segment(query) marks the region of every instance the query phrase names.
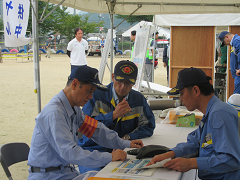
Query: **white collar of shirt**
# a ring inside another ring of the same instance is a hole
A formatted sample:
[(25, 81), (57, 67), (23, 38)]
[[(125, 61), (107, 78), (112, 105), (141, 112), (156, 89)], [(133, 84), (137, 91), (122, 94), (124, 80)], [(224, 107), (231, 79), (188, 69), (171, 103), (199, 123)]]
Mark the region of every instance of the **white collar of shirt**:
[(230, 42), (231, 47), (232, 46), (232, 42), (234, 38), (235, 35), (234, 35)]
[[(114, 83), (112, 87), (112, 92), (115, 103), (116, 106), (119, 102), (119, 99), (114, 88)], [(129, 93), (128, 93), (125, 98), (127, 101), (128, 99)]]

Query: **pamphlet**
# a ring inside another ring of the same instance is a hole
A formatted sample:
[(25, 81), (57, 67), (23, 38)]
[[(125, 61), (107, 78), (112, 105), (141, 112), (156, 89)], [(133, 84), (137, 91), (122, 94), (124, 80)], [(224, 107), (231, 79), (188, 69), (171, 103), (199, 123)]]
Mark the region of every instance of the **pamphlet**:
[(118, 174), (133, 175), (150, 176), (158, 169), (156, 168), (162, 167), (166, 162), (170, 160), (170, 158), (162, 161), (146, 167), (146, 166), (150, 161), (152, 159), (127, 159), (123, 161), (118, 163), (117, 165), (113, 167), (110, 173)]

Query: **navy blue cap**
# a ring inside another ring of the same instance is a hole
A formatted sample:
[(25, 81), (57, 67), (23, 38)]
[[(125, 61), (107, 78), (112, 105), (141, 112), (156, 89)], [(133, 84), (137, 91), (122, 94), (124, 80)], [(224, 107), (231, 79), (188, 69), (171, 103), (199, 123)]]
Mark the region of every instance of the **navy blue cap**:
[(200, 69), (191, 67), (192, 68), (187, 68), (182, 70), (178, 72), (177, 83), (176, 87), (172, 88), (171, 90), (167, 92), (167, 94), (172, 95), (174, 95), (179, 94), (179, 90), (180, 91), (185, 87), (189, 86), (190, 85), (202, 84), (209, 83), (209, 79), (210, 81), (212, 78), (206, 75), (205, 72)]
[(94, 68), (92, 68), (88, 66), (84, 65), (85, 66), (80, 66), (73, 69), (69, 77), (69, 78), (78, 79), (80, 81), (85, 81), (90, 83), (96, 86), (97, 86), (98, 89), (105, 91), (109, 90), (108, 89), (107, 87), (100, 83), (98, 74), (98, 70)]
[(225, 35), (230, 32), (226, 31), (222, 31), (219, 35), (219, 37), (218, 37), (221, 42), (222, 42), (221, 47), (225, 46), (224, 39)]
[(114, 71), (114, 75), (116, 80), (119, 81), (124, 80), (128, 80), (133, 84), (135, 84), (138, 72), (138, 69), (136, 65), (132, 62), (128, 60), (121, 60), (123, 61), (119, 61), (116, 65)]

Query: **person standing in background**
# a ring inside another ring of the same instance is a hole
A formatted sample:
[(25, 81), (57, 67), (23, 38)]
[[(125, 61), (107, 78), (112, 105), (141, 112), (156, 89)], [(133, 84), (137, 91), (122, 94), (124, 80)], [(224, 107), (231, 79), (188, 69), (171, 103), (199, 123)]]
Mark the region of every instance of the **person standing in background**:
[(219, 35), (219, 39), (222, 43), (221, 47), (225, 46), (226, 45), (231, 45), (232, 47), (230, 57), (230, 65), (232, 77), (234, 78), (234, 94), (236, 93), (240, 94), (240, 36), (236, 34), (233, 34), (227, 31), (222, 31)]
[(101, 56), (102, 56), (105, 42), (103, 35), (100, 41), (100, 42)]
[(170, 50), (170, 38), (168, 38), (168, 44), (164, 47), (163, 56), (163, 66), (166, 67), (167, 73), (167, 77), (168, 87), (169, 85), (169, 64)]
[(83, 36), (83, 31), (81, 28), (77, 27), (75, 30), (75, 35), (76, 37), (69, 42), (67, 48), (67, 55), (71, 58), (70, 62), (71, 66), (71, 71), (75, 68), (79, 66), (87, 65), (86, 55), (88, 51), (88, 42), (82, 38)]
[(150, 41), (150, 47), (148, 51), (147, 49), (146, 58), (145, 66), (144, 79), (145, 81), (154, 82), (152, 81), (153, 73), (153, 59), (156, 59), (154, 58), (153, 57), (154, 51), (157, 47), (157, 42), (155, 42), (155, 47), (153, 47), (154, 45), (154, 39), (156, 40), (158, 39), (158, 32), (155, 33), (155, 39), (154, 37), (154, 33), (153, 32), (153, 36), (151, 40)]
[(47, 55), (44, 57), (48, 58), (46, 57), (51, 58), (50, 56), (51, 50), (51, 48), (50, 44), (51, 46), (51, 41), (52, 37), (50, 35), (46, 42)]
[(132, 49), (131, 54), (131, 61), (133, 61), (132, 57), (134, 46), (136, 35), (136, 30), (132, 30), (134, 31), (131, 31), (131, 36), (130, 37), (131, 41), (133, 41)]

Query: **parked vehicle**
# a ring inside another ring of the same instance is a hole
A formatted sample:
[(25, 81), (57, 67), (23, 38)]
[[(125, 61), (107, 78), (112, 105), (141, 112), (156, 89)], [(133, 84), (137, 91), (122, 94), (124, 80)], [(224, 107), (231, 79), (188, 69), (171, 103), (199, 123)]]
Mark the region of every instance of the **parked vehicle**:
[(88, 43), (88, 54), (86, 55), (91, 56), (95, 55), (93, 54), (99, 54), (97, 55), (101, 56), (101, 51), (100, 40), (102, 40), (98, 37), (90, 37), (87, 39)]

